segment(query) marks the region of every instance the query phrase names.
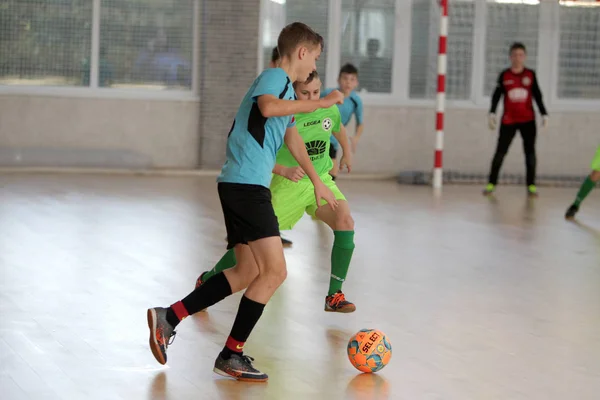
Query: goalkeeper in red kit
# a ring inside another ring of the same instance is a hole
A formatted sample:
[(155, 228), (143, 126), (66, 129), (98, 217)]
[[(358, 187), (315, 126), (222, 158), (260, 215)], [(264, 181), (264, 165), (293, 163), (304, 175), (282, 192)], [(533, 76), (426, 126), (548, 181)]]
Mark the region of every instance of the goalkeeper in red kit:
[(491, 130), (496, 130), (496, 109), (501, 97), (504, 96), (504, 110), (501, 122), (496, 150), (492, 162), (488, 183), (484, 191), (485, 195), (493, 194), (497, 183), (498, 177), (504, 158), (517, 131), (519, 131), (523, 140), (526, 168), (526, 182), (528, 194), (532, 196), (537, 196), (537, 189), (535, 184), (536, 172), (536, 160), (535, 143), (537, 130), (533, 105), (534, 99), (543, 117), (543, 127), (547, 125), (548, 116), (542, 100), (542, 94), (534, 71), (525, 67), (526, 49), (522, 43), (513, 43), (510, 48), (510, 55), (511, 67), (501, 72), (498, 78), (497, 86), (493, 94), (489, 117), (489, 126)]

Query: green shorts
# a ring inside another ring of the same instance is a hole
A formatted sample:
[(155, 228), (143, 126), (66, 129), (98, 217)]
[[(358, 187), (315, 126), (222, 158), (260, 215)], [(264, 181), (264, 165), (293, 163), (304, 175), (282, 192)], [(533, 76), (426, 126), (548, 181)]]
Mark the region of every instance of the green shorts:
[[(278, 220), (280, 230), (290, 230), (301, 219), (305, 212), (312, 216), (315, 216), (317, 206), (312, 182), (308, 179), (304, 179), (298, 182), (291, 181), (279, 175), (274, 175), (270, 187), (272, 195), (272, 205)], [(329, 174), (326, 174), (320, 177), (323, 182), (333, 193), (337, 200), (347, 200)], [(328, 204), (323, 199), (321, 205)]]
[(596, 153), (591, 163), (591, 170), (594, 171), (600, 171), (600, 145), (597, 149)]

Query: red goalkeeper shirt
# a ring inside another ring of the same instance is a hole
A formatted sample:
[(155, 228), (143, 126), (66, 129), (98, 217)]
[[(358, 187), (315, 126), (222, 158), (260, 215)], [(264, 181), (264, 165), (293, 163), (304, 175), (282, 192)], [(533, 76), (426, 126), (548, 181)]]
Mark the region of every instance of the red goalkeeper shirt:
[(501, 72), (498, 78), (497, 86), (492, 96), (492, 101), (490, 113), (495, 113), (498, 104), (501, 97), (504, 96), (504, 111), (502, 119), (502, 124), (513, 124), (529, 122), (535, 120), (535, 114), (533, 105), (534, 98), (541, 114), (547, 115), (546, 109), (542, 100), (542, 94), (539, 88), (535, 72), (531, 69), (525, 68), (522, 72), (517, 74), (508, 69)]

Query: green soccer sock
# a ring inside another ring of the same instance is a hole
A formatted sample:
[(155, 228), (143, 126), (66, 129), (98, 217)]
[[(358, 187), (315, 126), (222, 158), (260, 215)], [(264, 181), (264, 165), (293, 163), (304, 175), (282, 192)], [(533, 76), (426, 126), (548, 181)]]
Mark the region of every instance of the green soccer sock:
[(355, 246), (354, 241), (354, 231), (334, 231), (334, 241), (331, 256), (331, 275), (328, 295), (331, 295), (340, 290), (341, 290), (343, 282), (345, 281)]
[(577, 194), (574, 204), (578, 207), (579, 207), (581, 203), (588, 195), (592, 190), (595, 187), (596, 183), (591, 180), (590, 176), (588, 176), (583, 183), (580, 188), (578, 193)]
[(221, 259), (217, 263), (214, 268), (210, 270), (203, 274), (202, 279), (204, 283), (209, 279), (215, 275), (227, 269), (234, 267), (236, 264), (236, 259), (234, 249), (229, 249)]

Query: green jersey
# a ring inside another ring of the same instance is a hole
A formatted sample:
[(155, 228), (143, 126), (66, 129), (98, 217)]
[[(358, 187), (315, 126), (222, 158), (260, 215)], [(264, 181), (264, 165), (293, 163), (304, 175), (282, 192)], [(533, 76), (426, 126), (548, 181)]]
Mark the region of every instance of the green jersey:
[[(329, 156), (330, 138), (332, 133), (340, 132), (341, 118), (337, 104), (325, 109), (319, 109), (311, 113), (295, 114), (296, 126), (300, 135), (303, 139), (309, 156), (316, 171), (320, 176), (329, 172), (333, 166), (333, 162)], [(287, 167), (292, 167), (300, 165), (292, 155), (285, 143), (276, 155), (276, 163)], [(309, 179), (306, 175), (302, 179)]]

